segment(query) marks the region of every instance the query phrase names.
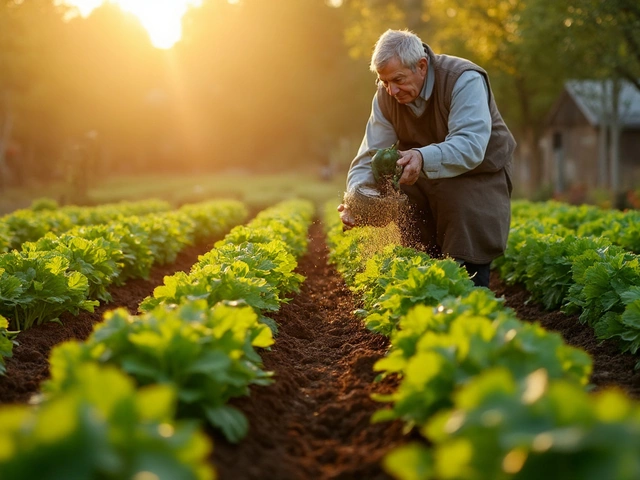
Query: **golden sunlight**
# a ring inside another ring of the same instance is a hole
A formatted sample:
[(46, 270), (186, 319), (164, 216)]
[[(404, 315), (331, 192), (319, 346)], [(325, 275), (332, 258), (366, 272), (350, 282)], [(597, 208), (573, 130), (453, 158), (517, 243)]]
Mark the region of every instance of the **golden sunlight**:
[[(118, 5), (121, 9), (136, 16), (147, 31), (151, 41), (154, 46), (161, 49), (171, 48), (182, 37), (182, 18), (190, 6), (200, 6), (203, 0), (108, 0)], [(63, 3), (77, 8), (79, 14), (86, 17), (96, 8), (107, 0), (62, 0)]]

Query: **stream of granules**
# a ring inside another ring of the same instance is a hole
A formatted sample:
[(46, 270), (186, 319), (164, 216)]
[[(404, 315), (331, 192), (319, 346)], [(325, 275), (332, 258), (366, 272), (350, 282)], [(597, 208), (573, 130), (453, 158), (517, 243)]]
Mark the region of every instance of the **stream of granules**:
[(368, 226), (383, 227), (390, 223), (403, 224), (406, 220), (408, 213), (408, 198), (404, 193), (395, 191), (393, 188), (388, 189), (389, 192), (383, 195), (375, 188), (366, 186), (362, 186), (344, 193), (343, 202), (349, 209), (354, 217), (357, 226)]
[(352, 213), (356, 221), (356, 226), (369, 227), (376, 227), (369, 235), (364, 235), (360, 246), (360, 253), (365, 261), (388, 245), (414, 245), (419, 236), (418, 232), (412, 230), (412, 219), (413, 215), (406, 195), (389, 187), (387, 195), (382, 195), (374, 188), (362, 187), (356, 190), (352, 190), (344, 194), (344, 202)]

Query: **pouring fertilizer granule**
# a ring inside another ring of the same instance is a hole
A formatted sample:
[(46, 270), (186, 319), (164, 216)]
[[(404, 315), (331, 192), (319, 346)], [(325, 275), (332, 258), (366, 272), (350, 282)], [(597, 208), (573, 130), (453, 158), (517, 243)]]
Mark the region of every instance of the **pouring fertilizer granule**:
[(400, 156), (396, 144), (388, 148), (377, 150), (372, 159), (372, 171), (376, 185), (362, 185), (345, 193), (344, 202), (352, 212), (356, 225), (365, 226), (383, 227), (392, 222), (399, 223), (403, 221), (408, 211), (408, 198), (400, 189), (399, 181), (404, 168), (396, 163)]

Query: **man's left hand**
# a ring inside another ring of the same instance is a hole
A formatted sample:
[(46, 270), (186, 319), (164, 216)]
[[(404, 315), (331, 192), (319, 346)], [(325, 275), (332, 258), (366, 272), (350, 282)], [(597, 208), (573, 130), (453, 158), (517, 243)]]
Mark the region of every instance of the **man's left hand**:
[(397, 164), (403, 166), (404, 170), (399, 182), (400, 184), (413, 185), (418, 180), (423, 164), (423, 159), (421, 153), (416, 150), (408, 150), (406, 151), (399, 151), (401, 158), (397, 160)]

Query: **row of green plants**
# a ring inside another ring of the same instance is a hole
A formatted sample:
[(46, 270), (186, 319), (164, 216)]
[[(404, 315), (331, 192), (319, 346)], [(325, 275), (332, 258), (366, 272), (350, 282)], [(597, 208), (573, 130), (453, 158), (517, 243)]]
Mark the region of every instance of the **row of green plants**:
[[(17, 210), (0, 218), (0, 255), (12, 249), (19, 249), (25, 242), (38, 240), (49, 233), (62, 233), (80, 225), (94, 225), (105, 224), (119, 218), (168, 211), (171, 207), (168, 202), (153, 199), (135, 202), (123, 202), (112, 204), (105, 204), (94, 207), (66, 206), (61, 208), (56, 201), (46, 198), (34, 200), (29, 208)], [(9, 330), (9, 321), (0, 314), (0, 375), (6, 374), (5, 358), (11, 356), (18, 330)], [(14, 280), (0, 285), (0, 302), (15, 295), (20, 291), (25, 291), (23, 287)], [(135, 255), (123, 255), (123, 263), (129, 263), (128, 270), (132, 270), (136, 260)], [(141, 264), (146, 268), (146, 261)]]
[(512, 224), (519, 225), (534, 219), (551, 229), (561, 226), (575, 235), (580, 237), (591, 236), (606, 237), (611, 243), (634, 253), (640, 253), (640, 210), (624, 210), (604, 209), (591, 205), (572, 205), (558, 201), (534, 202), (523, 200), (512, 201)]
[(172, 209), (171, 205), (167, 202), (155, 199), (133, 202), (124, 201), (119, 203), (105, 204), (93, 207), (79, 206), (74, 205), (59, 207), (55, 201), (48, 199), (41, 199), (33, 202), (29, 208), (21, 209), (0, 217), (0, 252), (6, 252), (12, 249), (19, 249), (23, 243), (35, 241), (42, 237), (47, 233), (61, 234), (77, 226), (95, 225), (107, 223), (123, 217), (165, 212)]
[(123, 285), (130, 278), (147, 278), (153, 265), (173, 262), (183, 247), (194, 243), (203, 232), (215, 238), (246, 219), (247, 211), (242, 203), (234, 200), (219, 200), (185, 207), (170, 212), (127, 217), (102, 225), (76, 227), (60, 235), (48, 233), (35, 242), (25, 242), (20, 249), (0, 255), (0, 289), (3, 293), (0, 303), (0, 313), (8, 318), (14, 330), (25, 330), (33, 325), (57, 319), (64, 312), (78, 313), (80, 309), (91, 311), (102, 301), (109, 302), (111, 298), (108, 289), (111, 284)]
[(373, 366), (379, 378), (395, 378), (398, 386), (392, 394), (373, 396), (385, 405), (371, 419), (376, 422), (400, 419), (408, 432), (414, 429), (425, 440), (410, 442), (385, 456), (384, 466), (391, 475), (402, 480), (432, 479), (481, 480), (522, 479), (590, 479), (613, 478), (623, 480), (640, 478), (640, 407), (621, 392), (612, 389), (591, 395), (588, 381), (592, 368), (591, 359), (585, 352), (565, 344), (559, 334), (545, 331), (540, 325), (523, 322), (488, 289), (473, 286), (465, 270), (451, 260), (435, 260), (420, 252), (394, 244), (382, 246), (390, 235), (381, 228), (365, 227), (343, 232), (334, 208), (328, 206), (325, 221), (331, 251), (330, 258), (352, 291), (362, 297), (362, 308), (356, 312), (370, 329), (388, 336), (390, 340), (389, 352)]
[[(244, 204), (234, 200), (219, 200), (184, 206), (175, 211), (127, 217), (102, 225), (76, 227), (58, 236), (49, 232), (35, 242), (24, 242), (22, 249), (0, 254), (0, 317), (8, 320), (8, 328), (0, 331), (0, 358), (10, 356), (17, 332), (48, 321), (58, 321), (61, 314), (68, 312), (75, 315), (81, 310), (93, 311), (100, 301), (109, 302), (111, 298), (108, 289), (112, 284), (122, 285), (130, 278), (147, 278), (153, 265), (172, 262), (184, 247), (204, 238), (215, 239), (246, 219), (248, 214)], [(0, 363), (0, 374), (4, 374), (4, 358)]]
[(215, 472), (207, 462), (213, 446), (197, 422), (189, 420), (176, 420), (177, 397), (175, 388), (167, 383), (138, 388), (132, 379), (114, 367), (85, 364), (78, 367), (74, 382), (63, 392), (50, 396), (39, 406), (14, 405), (0, 407), (0, 469), (3, 478), (21, 480), (99, 479), (110, 480), (133, 479), (183, 480), (214, 480)]
[(189, 273), (165, 277), (165, 284), (154, 291), (154, 295), (144, 300), (141, 315), (131, 315), (122, 308), (108, 312), (86, 342), (67, 342), (54, 348), (51, 355), (51, 379), (44, 384), (41, 398), (32, 406), (12, 406), (0, 408), (0, 471), (13, 479), (49, 478), (87, 479), (155, 478), (165, 480), (215, 479), (215, 471), (210, 462), (212, 443), (204, 433), (202, 420), (219, 429), (232, 441), (239, 441), (247, 432), (246, 418), (227, 403), (231, 398), (248, 394), (249, 385), (267, 385), (273, 381), (272, 372), (264, 371), (257, 349), (270, 347), (274, 342), (272, 330), (265, 321), (262, 297), (286, 302), (288, 294), (298, 290), (302, 277), (293, 271), (297, 264), (296, 257), (306, 250), (306, 235), (313, 213), (312, 205), (303, 201), (288, 201), (263, 211), (247, 225), (236, 227), (193, 267)]
[[(619, 215), (626, 215), (630, 218), (635, 212), (623, 213), (610, 211), (595, 211), (593, 207), (517, 202), (514, 208), (514, 215), (505, 255), (495, 262), (495, 267), (507, 284), (522, 283), (531, 294), (532, 299), (550, 310), (559, 309), (567, 313), (579, 315), (580, 321), (592, 327), (598, 339), (615, 339), (622, 351), (637, 355), (640, 345), (640, 257), (623, 246), (624, 241), (614, 245), (613, 239), (631, 238), (633, 229), (623, 232), (624, 224), (616, 224)], [(596, 224), (610, 226), (606, 229), (594, 228)], [(639, 233), (637, 224), (638, 218), (634, 227)]]

